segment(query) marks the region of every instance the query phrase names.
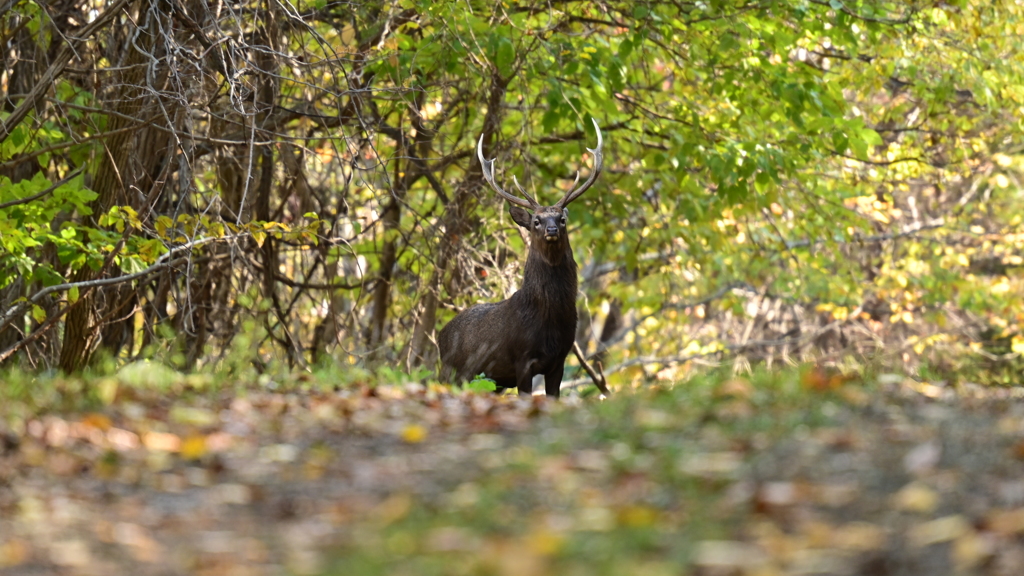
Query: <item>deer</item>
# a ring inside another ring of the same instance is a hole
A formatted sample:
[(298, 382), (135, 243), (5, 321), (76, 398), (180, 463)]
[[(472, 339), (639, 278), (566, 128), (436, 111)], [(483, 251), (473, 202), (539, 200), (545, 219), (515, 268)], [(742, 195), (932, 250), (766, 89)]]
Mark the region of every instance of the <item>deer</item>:
[(579, 187), (579, 170), (572, 186), (555, 205), (543, 206), (520, 186), (514, 175), (513, 182), (520, 196), (506, 192), (495, 182), (494, 159), (484, 160), (482, 135), (477, 143), (477, 154), (485, 181), (498, 195), (509, 203), (509, 212), (514, 222), (527, 231), (530, 242), (521, 287), (510, 297), (500, 302), (475, 304), (457, 314), (440, 332), (437, 340), (442, 366), (440, 379), (460, 384), (482, 374), (495, 381), (498, 393), (514, 387), (520, 396), (532, 395), (534, 376), (543, 375), (546, 396), (559, 398), (565, 360), (574, 345), (577, 320), (576, 300), (578, 289), (577, 267), (568, 237), (568, 205), (578, 198), (595, 183), (603, 169), (602, 135), (596, 119), (592, 119), (597, 137), (597, 148), (588, 150), (593, 157), (593, 167), (587, 180)]

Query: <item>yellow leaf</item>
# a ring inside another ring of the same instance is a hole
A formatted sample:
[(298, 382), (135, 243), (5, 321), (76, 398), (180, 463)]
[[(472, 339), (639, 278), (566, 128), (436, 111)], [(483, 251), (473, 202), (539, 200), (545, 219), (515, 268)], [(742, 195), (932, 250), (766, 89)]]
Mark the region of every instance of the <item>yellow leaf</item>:
[(1016, 335), (1012, 338), (1011, 345), (1011, 350), (1015, 353), (1024, 354), (1024, 336), (1020, 335)]
[(901, 510), (926, 514), (935, 510), (939, 503), (939, 495), (929, 487), (920, 482), (914, 481), (904, 487), (894, 495), (893, 500), (895, 507)]
[(565, 541), (565, 537), (546, 528), (533, 531), (526, 537), (526, 543), (530, 550), (539, 555), (544, 556), (550, 556), (559, 552), (563, 547)]
[(427, 434), (427, 430), (424, 426), (417, 424), (409, 424), (402, 430), (401, 437), (406, 443), (419, 443), (426, 439)]
[(196, 434), (188, 437), (183, 440), (180, 447), (180, 454), (183, 459), (190, 460), (196, 460), (202, 458), (207, 452), (206, 437), (200, 434)]
[(155, 228), (158, 235), (162, 238), (166, 238), (167, 230), (173, 227), (174, 223), (172, 219), (166, 216), (161, 216), (156, 219), (155, 224)]

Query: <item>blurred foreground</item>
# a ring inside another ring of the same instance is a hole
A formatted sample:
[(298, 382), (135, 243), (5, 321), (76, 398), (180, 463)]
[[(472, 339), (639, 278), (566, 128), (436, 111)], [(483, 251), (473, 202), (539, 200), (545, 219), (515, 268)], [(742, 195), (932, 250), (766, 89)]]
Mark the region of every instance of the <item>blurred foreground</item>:
[(263, 382), (260, 390), (211, 391), (202, 379), (178, 382), (170, 392), (127, 387), (115, 378), (90, 383), (108, 396), (94, 405), (70, 398), (74, 381), (50, 382), (50, 403), (8, 399), (0, 410), (0, 575), (113, 574), (811, 574), (1021, 574), (1024, 561), (1024, 408), (1011, 401), (1017, 389), (952, 388), (890, 376), (856, 378), (806, 369), (741, 378), (709, 376), (672, 386), (620, 392), (606, 402), (574, 396), (559, 402), (453, 391), (433, 385), (351, 386), (335, 390), (301, 375), (292, 383)]

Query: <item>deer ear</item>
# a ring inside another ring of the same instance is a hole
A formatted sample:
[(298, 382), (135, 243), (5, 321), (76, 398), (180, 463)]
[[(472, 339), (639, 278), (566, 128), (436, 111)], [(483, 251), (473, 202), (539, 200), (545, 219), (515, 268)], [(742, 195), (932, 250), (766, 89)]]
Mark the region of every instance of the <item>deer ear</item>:
[(510, 213), (514, 221), (520, 226), (528, 229), (530, 228), (531, 214), (525, 209), (521, 207), (513, 205), (510, 205)]

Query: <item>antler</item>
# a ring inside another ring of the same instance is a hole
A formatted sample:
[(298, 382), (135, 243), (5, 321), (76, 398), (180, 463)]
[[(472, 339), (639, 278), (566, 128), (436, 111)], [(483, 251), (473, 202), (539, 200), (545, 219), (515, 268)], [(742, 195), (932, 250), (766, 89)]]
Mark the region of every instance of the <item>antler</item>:
[(594, 157), (594, 166), (590, 175), (580, 188), (575, 187), (579, 180), (579, 174), (578, 170), (573, 186), (556, 205), (558, 208), (564, 208), (576, 199), (591, 186), (592, 186), (602, 171), (603, 159), (602, 149), (603, 145), (602, 134), (595, 118), (592, 117), (592, 121), (595, 127), (597, 138), (597, 149), (587, 149)]
[(516, 187), (525, 198), (525, 200), (502, 190), (496, 183), (494, 179), (494, 159), (489, 160), (485, 160), (482, 150), (483, 137), (482, 134), (478, 142), (477, 153), (482, 168), (483, 176), (487, 183), (501, 196), (511, 203), (536, 211), (540, 206), (536, 200), (522, 189), (513, 175), (513, 180)]

